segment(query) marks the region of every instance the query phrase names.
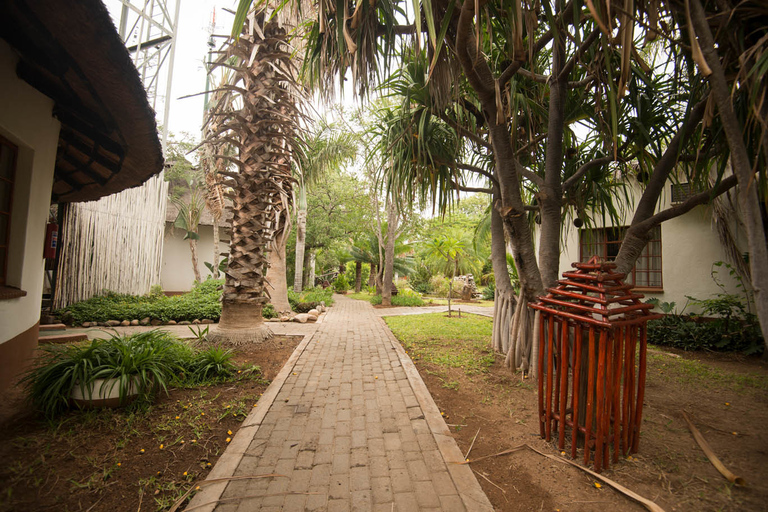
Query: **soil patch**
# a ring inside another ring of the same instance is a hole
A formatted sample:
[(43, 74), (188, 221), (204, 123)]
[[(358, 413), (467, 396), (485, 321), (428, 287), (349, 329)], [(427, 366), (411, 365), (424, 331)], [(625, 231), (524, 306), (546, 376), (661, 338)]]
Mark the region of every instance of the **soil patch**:
[[(238, 347), (234, 359), (241, 371), (235, 380), (210, 386), (169, 389), (169, 395), (160, 394), (147, 411), (111, 410), (73, 411), (49, 423), (37, 415), (18, 410), (0, 427), (0, 456), (4, 462), (0, 467), (0, 511), (82, 510), (98, 511), (135, 510), (168, 510), (177, 499), (205, 478), (263, 392), (285, 363), (301, 340), (302, 336), (277, 336), (261, 344)], [(19, 408), (23, 403), (18, 399), (5, 407)], [(260, 372), (248, 370), (254, 365), (260, 367)]]
[[(602, 474), (671, 511), (729, 511), (764, 510), (768, 501), (768, 466), (765, 462), (768, 451), (768, 369), (763, 361), (732, 355), (689, 353), (670, 354), (665, 350), (655, 348), (649, 351), (648, 376), (639, 454), (623, 459)], [(500, 355), (485, 372), (467, 374), (464, 368), (452, 368), (426, 361), (437, 357), (434, 352), (421, 357), (415, 349), (410, 354), (464, 454), (477, 436), (469, 458), (475, 459), (525, 444), (552, 455), (562, 457), (555, 444), (549, 444), (540, 439), (536, 413), (537, 399), (535, 383), (505, 369)], [(596, 480), (580, 470), (547, 458), (526, 449), (507, 455), (493, 457), (471, 464), (481, 485), (496, 509), (504, 511), (585, 511), (608, 510), (615, 512), (646, 510), (605, 484), (595, 486)], [(688, 413), (726, 467), (747, 480), (747, 488), (735, 487), (722, 477), (707, 460), (689, 432), (681, 413), (684, 409)], [(476, 354), (478, 358), (491, 356), (490, 349), (484, 348)], [(467, 341), (455, 340), (471, 349), (478, 345)], [(426, 350), (437, 350), (431, 341)]]

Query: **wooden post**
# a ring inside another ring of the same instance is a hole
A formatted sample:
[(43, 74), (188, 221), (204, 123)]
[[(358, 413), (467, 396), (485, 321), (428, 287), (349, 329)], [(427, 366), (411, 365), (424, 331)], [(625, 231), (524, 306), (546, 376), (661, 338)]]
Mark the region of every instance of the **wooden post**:
[(579, 406), (581, 361), (582, 353), (582, 326), (577, 324), (575, 328), (576, 332), (575, 336), (573, 381), (572, 398), (572, 439), (571, 456), (574, 460), (577, 454), (577, 450), (579, 426)]

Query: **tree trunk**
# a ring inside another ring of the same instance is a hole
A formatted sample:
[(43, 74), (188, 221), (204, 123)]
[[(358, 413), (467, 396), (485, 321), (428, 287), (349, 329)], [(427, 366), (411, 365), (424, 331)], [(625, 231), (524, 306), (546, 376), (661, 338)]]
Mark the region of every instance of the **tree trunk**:
[(212, 274), (214, 279), (219, 279), (220, 275), (219, 268), (219, 253), (220, 249), (219, 230), (219, 220), (214, 215), (213, 222), (213, 260), (212, 264), (213, 268)]
[(388, 208), (388, 214), (387, 235), (384, 259), (384, 272), (382, 286), (382, 305), (387, 306), (391, 306), (391, 300), (392, 284), (394, 272), (394, 250), (398, 218), (397, 209), (394, 201), (390, 201)]
[(491, 260), (493, 268), (495, 284), (494, 309), (492, 343), (493, 350), (499, 353), (506, 353), (509, 346), (510, 324), (517, 301), (509, 277), (506, 258), (506, 245), (502, 219), (496, 208), (491, 208)]
[(305, 252), (306, 224), (307, 210), (299, 209), (297, 213), (297, 237), (295, 253), (295, 273), (293, 290), (298, 293), (303, 290), (304, 264)]
[(188, 239), (191, 255), (192, 264), (195, 282), (200, 282), (201, 278), (199, 270), (198, 258), (197, 253), (197, 240), (190, 238)]
[(362, 264), (360, 261), (356, 261), (355, 264), (355, 293), (360, 293), (362, 284)]
[(712, 72), (708, 79), (715, 99), (731, 153), (731, 164), (739, 184), (739, 203), (744, 212), (744, 218), (748, 239), (750, 267), (756, 310), (768, 354), (768, 244), (766, 244), (766, 227), (763, 223), (757, 189), (758, 185), (743, 139), (743, 128), (740, 124), (733, 109), (730, 89), (726, 81), (719, 57), (716, 51), (704, 10), (698, 0), (690, 0), (691, 18), (704, 56)]
[(316, 254), (314, 250), (310, 250), (309, 261), (309, 265), (308, 284), (310, 288), (315, 287), (316, 275)]
[(276, 235), (275, 239), (271, 244), (271, 249), (269, 255), (269, 267), (266, 274), (266, 279), (271, 287), (270, 298), (270, 302), (278, 313), (290, 312), (291, 308), (288, 300), (286, 270), (286, 247), (290, 232), (290, 225), (288, 225)]
[(538, 195), (541, 223), (538, 260), (541, 279), (545, 288), (554, 286), (558, 278), (560, 254), (560, 241), (562, 217), (562, 186), (563, 138), (567, 77), (560, 76), (565, 63), (565, 41), (560, 37), (555, 37), (553, 44), (553, 55), (550, 84), (548, 126), (546, 147), (544, 183)]
[(370, 263), (370, 270), (367, 282), (367, 287), (372, 288), (376, 285), (376, 281), (377, 267), (374, 263)]

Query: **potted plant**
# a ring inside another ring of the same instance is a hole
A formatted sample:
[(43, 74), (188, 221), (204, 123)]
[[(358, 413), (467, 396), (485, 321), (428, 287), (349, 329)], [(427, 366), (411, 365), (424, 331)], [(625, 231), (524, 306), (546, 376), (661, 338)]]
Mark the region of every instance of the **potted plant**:
[(153, 330), (130, 335), (115, 334), (106, 339), (97, 339), (81, 344), (47, 346), (34, 369), (25, 376), (24, 381), (36, 406), (48, 416), (53, 416), (73, 403), (79, 407), (98, 406), (122, 406), (137, 398), (148, 398), (160, 389), (167, 390), (167, 383), (175, 378), (184, 368), (193, 355), (192, 349), (167, 332)]

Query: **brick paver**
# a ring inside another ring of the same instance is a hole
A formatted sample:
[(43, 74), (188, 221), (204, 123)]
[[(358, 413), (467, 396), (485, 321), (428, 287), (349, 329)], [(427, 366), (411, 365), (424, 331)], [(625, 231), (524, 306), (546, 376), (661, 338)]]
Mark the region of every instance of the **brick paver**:
[(209, 478), (279, 475), (260, 478), (241, 479), (205, 486), (188, 507), (197, 510), (235, 511), (374, 510), (407, 512), (421, 510), (493, 510), (469, 468), (455, 463), (461, 461), (461, 454), (414, 367), (387, 327), (368, 303), (337, 296), (337, 301), (313, 336), (304, 341), (264, 395), (272, 401), (268, 409), (256, 411), (248, 418)]

